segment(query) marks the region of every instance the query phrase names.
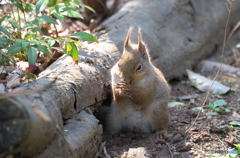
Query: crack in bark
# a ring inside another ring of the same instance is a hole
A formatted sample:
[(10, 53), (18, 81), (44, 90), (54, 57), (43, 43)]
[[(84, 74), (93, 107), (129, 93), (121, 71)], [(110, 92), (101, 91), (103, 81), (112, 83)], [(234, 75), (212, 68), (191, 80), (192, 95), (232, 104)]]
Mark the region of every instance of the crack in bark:
[(77, 112), (77, 94), (76, 85), (73, 83), (69, 83), (72, 85), (71, 88), (72, 91), (74, 96), (74, 102), (73, 106), (76, 112)]

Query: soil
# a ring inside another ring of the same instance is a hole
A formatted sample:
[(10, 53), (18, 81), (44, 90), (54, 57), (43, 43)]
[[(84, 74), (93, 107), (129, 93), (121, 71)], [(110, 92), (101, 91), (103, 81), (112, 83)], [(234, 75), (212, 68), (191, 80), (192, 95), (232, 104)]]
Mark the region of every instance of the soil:
[[(101, 157), (109, 157), (136, 158), (140, 157), (147, 158), (184, 158), (223, 157), (227, 157), (227, 155), (231, 150), (235, 148), (234, 144), (240, 144), (240, 126), (231, 126), (229, 122), (236, 121), (240, 121), (240, 76), (236, 76), (235, 74), (230, 74), (220, 73), (216, 80), (227, 86), (231, 87), (231, 91), (224, 95), (207, 94), (206, 92), (201, 92), (193, 87), (192, 87), (190, 82), (186, 76), (177, 80), (170, 82), (172, 89), (172, 95), (171, 100), (177, 101), (184, 104), (169, 108), (171, 116), (171, 123), (169, 127), (168, 133), (164, 138), (156, 134), (131, 134), (105, 135), (103, 145), (104, 145)], [(239, 40), (240, 35), (235, 35), (235, 37), (227, 43), (226, 51), (221, 55), (221, 50), (217, 50), (208, 60), (216, 61), (231, 65), (236, 67), (240, 67), (240, 53), (231, 51), (236, 45)], [(223, 112), (226, 108), (228, 112), (213, 113), (214, 111), (209, 108), (209, 104), (219, 99), (224, 99), (228, 104), (222, 107)], [(193, 71), (212, 79), (215, 77), (216, 72), (201, 72), (196, 67)], [(193, 111), (193, 107), (202, 107), (204, 111)], [(207, 98), (205, 105), (204, 102), (205, 98)], [(235, 155), (235, 157), (240, 157), (239, 155)]]

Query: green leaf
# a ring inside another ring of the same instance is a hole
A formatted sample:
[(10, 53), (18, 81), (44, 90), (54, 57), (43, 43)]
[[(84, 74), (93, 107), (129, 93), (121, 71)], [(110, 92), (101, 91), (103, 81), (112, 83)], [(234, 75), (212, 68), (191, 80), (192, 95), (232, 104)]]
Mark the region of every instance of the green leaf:
[(32, 47), (29, 47), (27, 50), (28, 63), (29, 62), (31, 64), (35, 64), (38, 54), (36, 48)]
[(234, 145), (239, 152), (240, 150), (240, 144), (234, 144)]
[(228, 127), (229, 130), (234, 130), (235, 128), (235, 127), (231, 125), (229, 126)]
[(0, 36), (0, 48), (2, 48), (7, 47), (10, 43), (11, 45), (11, 40), (10, 40), (4, 36)]
[(219, 100), (214, 101), (214, 105), (217, 106), (222, 106), (227, 104), (225, 100), (221, 99)]
[(57, 3), (55, 6), (55, 8), (57, 12), (61, 12), (65, 10), (64, 9), (66, 8), (66, 5), (63, 3)]
[(49, 23), (56, 24), (58, 24), (56, 20), (51, 17), (46, 15), (42, 15), (41, 17), (40, 15), (40, 18)]
[(7, 29), (1, 26), (0, 27), (0, 32), (1, 32), (5, 34), (10, 37), (11, 35), (10, 31), (9, 33)]
[(218, 115), (218, 113), (216, 112), (210, 112), (210, 114), (216, 116), (214, 115)]
[(45, 54), (50, 58), (52, 58), (52, 55), (48, 50), (46, 46), (39, 44), (37, 44), (36, 47), (38, 50), (39, 51)]
[(34, 40), (30, 40), (30, 43), (34, 45), (40, 45), (42, 43), (38, 40), (32, 39)]
[(67, 43), (66, 44), (66, 50), (67, 54), (71, 56), (76, 63), (78, 60), (78, 51), (77, 47), (74, 42), (69, 42)]
[(201, 107), (195, 107), (190, 110), (195, 111), (199, 111), (204, 112), (204, 109)]
[(220, 113), (223, 111), (219, 108), (215, 108), (215, 112)]
[(97, 38), (95, 37), (97, 36), (94, 36), (88, 33), (84, 32), (79, 32), (75, 33), (72, 35), (70, 37), (79, 39), (85, 41), (94, 42), (98, 42)]
[(30, 34), (27, 34), (24, 39), (27, 40), (31, 39), (32, 38), (34, 37)]
[(69, 10), (62, 12), (62, 16), (63, 15), (68, 17), (77, 18), (83, 19), (83, 17), (79, 12), (72, 10)]
[(57, 1), (58, 0), (49, 0), (48, 5), (48, 7), (52, 7), (56, 5)]
[(61, 21), (65, 20), (64, 19), (64, 16), (61, 14), (57, 12), (54, 12), (53, 15), (58, 19)]
[(14, 29), (17, 29), (22, 31), (21, 27), (20, 26), (16, 21), (14, 21), (10, 22), (10, 23)]
[(36, 14), (38, 14), (45, 9), (48, 3), (48, 0), (38, 0), (36, 4)]
[(72, 54), (71, 55), (74, 61), (77, 62), (78, 60), (78, 51), (77, 47), (73, 42), (72, 45), (72, 52), (71, 50)]
[(27, 46), (28, 48), (29, 43), (23, 40), (18, 40), (18, 42), (17, 42), (11, 46), (7, 49), (7, 55), (14, 55), (14, 54), (24, 50), (26, 50)]
[(173, 101), (169, 102), (168, 103), (168, 107), (171, 107), (169, 108), (179, 106), (184, 106), (185, 104), (181, 102)]
[(83, 0), (73, 0), (73, 3), (83, 5), (85, 4), (81, 1)]
[(53, 39), (49, 39), (47, 42), (50, 47), (52, 47), (56, 42), (57, 41)]
[(23, 13), (24, 9), (23, 6), (17, 1), (14, 1), (15, 6), (21, 10)]
[(231, 110), (226, 108), (226, 109), (223, 111), (227, 113), (231, 112)]
[(41, 25), (40, 24), (39, 20), (37, 19), (36, 19), (32, 21), (32, 25), (33, 24), (37, 26)]
[(225, 100), (221, 99), (219, 100), (217, 100), (212, 103), (209, 104), (210, 109), (212, 109), (212, 110), (220, 106), (223, 106), (227, 104), (227, 102)]
[(67, 43), (66, 46), (66, 50), (69, 55), (71, 55), (72, 45), (71, 43)]
[(89, 10), (94, 13), (96, 13), (94, 9), (91, 7), (87, 5), (84, 5), (83, 7)]
[(26, 3), (25, 6), (25, 11), (27, 12), (31, 12), (33, 9), (34, 5), (30, 4), (31, 3)]
[(12, 17), (8, 16), (2, 16), (4, 17), (0, 18), (0, 26), (4, 20), (7, 20)]
[(230, 125), (236, 126), (240, 126), (240, 121), (234, 121), (230, 122)]

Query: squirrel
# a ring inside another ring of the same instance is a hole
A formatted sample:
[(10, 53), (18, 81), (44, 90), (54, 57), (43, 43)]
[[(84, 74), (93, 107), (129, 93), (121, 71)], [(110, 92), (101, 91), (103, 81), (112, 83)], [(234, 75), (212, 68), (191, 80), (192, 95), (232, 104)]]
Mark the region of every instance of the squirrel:
[(107, 118), (107, 132), (113, 134), (121, 132), (133, 132), (144, 133), (161, 132), (167, 133), (167, 129), (169, 121), (169, 115), (167, 106), (167, 102), (170, 94), (170, 88), (162, 72), (152, 64), (147, 46), (142, 40), (141, 30), (138, 29), (138, 44), (132, 44), (130, 40), (131, 28), (129, 28), (124, 44), (124, 49), (122, 55), (118, 61), (111, 69), (111, 83), (113, 95), (113, 98)]

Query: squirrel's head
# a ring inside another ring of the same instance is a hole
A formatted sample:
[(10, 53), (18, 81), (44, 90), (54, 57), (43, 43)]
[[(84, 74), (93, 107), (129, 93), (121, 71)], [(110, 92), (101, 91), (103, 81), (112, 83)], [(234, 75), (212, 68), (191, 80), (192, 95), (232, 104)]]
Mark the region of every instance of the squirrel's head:
[(124, 81), (130, 84), (135, 83), (139, 81), (144, 78), (144, 76), (148, 75), (149, 69), (151, 68), (150, 63), (151, 65), (151, 61), (149, 55), (148, 50), (145, 44), (142, 40), (142, 37), (140, 29), (138, 31), (138, 43), (136, 44), (132, 44), (130, 40), (131, 31), (131, 27), (128, 31), (124, 44), (124, 50), (122, 55), (117, 64), (118, 64), (118, 66), (120, 74), (119, 74)]

